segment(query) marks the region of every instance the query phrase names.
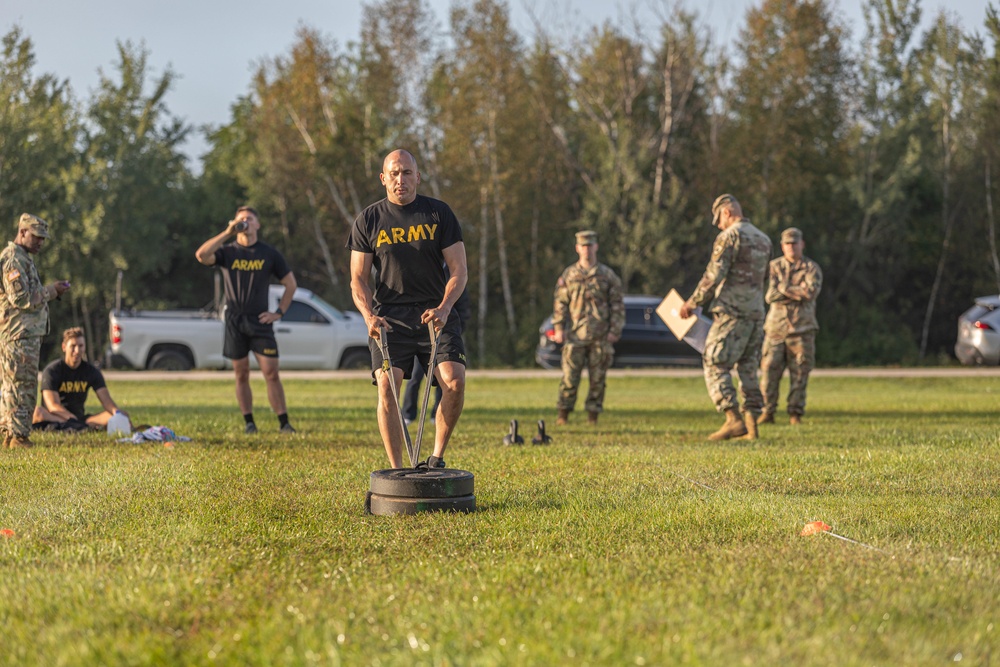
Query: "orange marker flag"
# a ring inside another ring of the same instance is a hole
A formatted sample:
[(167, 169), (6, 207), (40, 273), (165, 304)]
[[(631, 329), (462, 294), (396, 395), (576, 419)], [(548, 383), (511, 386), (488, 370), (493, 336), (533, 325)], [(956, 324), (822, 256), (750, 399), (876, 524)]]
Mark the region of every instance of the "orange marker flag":
[(807, 536), (830, 531), (831, 527), (822, 521), (814, 521), (816, 522), (806, 523), (800, 534), (802, 536)]
[(806, 524), (800, 534), (802, 536), (806, 536), (824, 533), (841, 540), (883, 553), (888, 553), (881, 549), (832, 532), (831, 526), (827, 525), (822, 521), (816, 521)]
[(0, 529), (0, 536), (8, 538), (15, 536), (15, 531), (9, 528)]

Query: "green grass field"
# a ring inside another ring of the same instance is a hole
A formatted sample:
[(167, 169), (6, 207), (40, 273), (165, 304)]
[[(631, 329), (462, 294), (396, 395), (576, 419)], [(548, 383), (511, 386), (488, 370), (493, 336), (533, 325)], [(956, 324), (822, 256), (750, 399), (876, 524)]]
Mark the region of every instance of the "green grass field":
[[(794, 429), (783, 422), (762, 428), (762, 441), (710, 443), (703, 438), (720, 424), (700, 379), (613, 376), (600, 428), (550, 426), (552, 446), (504, 447), (508, 420), (518, 417), (529, 442), (536, 419), (554, 420), (555, 382), (541, 379), (470, 379), (465, 413), (446, 460), (476, 474), (477, 513), (374, 518), (361, 512), (370, 472), (386, 466), (374, 419), (374, 390), (366, 380), (285, 380), (296, 436), (279, 437), (260, 382), (254, 381), (259, 437), (245, 438), (230, 381), (118, 382), (111, 390), (139, 421), (167, 425), (195, 440), (175, 446), (116, 444), (103, 434), (76, 436), (38, 435), (35, 450), (0, 452), (0, 526), (16, 532), (0, 541), (0, 665), (893, 665), (1000, 665), (1000, 428), (1000, 378), (904, 379), (813, 378), (806, 424)], [(799, 536), (805, 523), (816, 520), (879, 551), (824, 535)]]

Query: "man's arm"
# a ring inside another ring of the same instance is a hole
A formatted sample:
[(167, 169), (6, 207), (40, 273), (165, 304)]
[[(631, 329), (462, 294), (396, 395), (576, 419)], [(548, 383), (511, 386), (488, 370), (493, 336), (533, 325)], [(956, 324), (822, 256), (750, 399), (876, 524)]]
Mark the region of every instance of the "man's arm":
[(67, 421), (72, 419), (76, 419), (75, 415), (68, 411), (62, 404), (57, 391), (49, 390), (42, 390), (43, 403), (45, 407), (51, 415), (58, 418), (57, 421)]
[(721, 233), (714, 244), (712, 256), (701, 279), (692, 295), (682, 306), (678, 313), (681, 318), (686, 318), (690, 316), (696, 307), (704, 305), (714, 297), (717, 287), (726, 277), (731, 266), (733, 257), (733, 246), (725, 241), (727, 240)]
[(566, 279), (567, 272), (565, 269), (558, 279), (554, 293), (552, 324), (553, 324), (553, 342), (560, 344), (565, 343), (565, 332), (569, 303), (569, 297)]
[(766, 290), (765, 298), (765, 302), (769, 304), (786, 301), (790, 298), (782, 292), (783, 279), (781, 275), (780, 267), (777, 262), (772, 262), (769, 267), (768, 275), (769, 279)]
[(625, 323), (625, 311), (621, 279), (616, 274), (612, 274), (612, 279), (610, 283), (608, 295), (610, 308), (610, 327), (608, 335), (608, 341), (613, 344), (620, 339)]
[(235, 226), (238, 223), (234, 220), (230, 220), (227, 226), (226, 230), (204, 242), (197, 250), (195, 254), (198, 261), (202, 264), (208, 266), (216, 265), (215, 255), (216, 251), (223, 245), (228, 238), (236, 233)]
[(817, 264), (813, 263), (806, 268), (804, 277), (799, 285), (790, 285), (787, 280), (779, 286), (780, 292), (786, 297), (791, 300), (802, 302), (807, 302), (815, 299), (820, 291), (822, 282), (822, 275)]
[(805, 302), (812, 301), (817, 298), (822, 286), (822, 273), (819, 267), (815, 262), (811, 262), (806, 270), (806, 274), (802, 283), (798, 288), (801, 296), (801, 300)]
[(106, 411), (113, 415), (119, 412), (127, 416), (127, 413), (123, 410), (119, 409), (115, 402), (113, 400), (107, 387), (103, 387), (94, 391), (101, 404)]
[(384, 319), (374, 314), (371, 307), (373, 292), (369, 282), (373, 259), (373, 254), (352, 250), (350, 268), (352, 297), (355, 305), (364, 318), (371, 338), (379, 339), (379, 329), (388, 326)]
[(59, 281), (33, 289), (29, 289), (28, 275), (29, 267), (11, 257), (9, 261), (5, 261), (1, 267), (4, 296), (11, 305), (21, 310), (36, 310), (43, 304), (56, 298), (69, 289), (69, 282)]
[(297, 288), (297, 283), (293, 273), (290, 271), (279, 282), (286, 288), (278, 305), (281, 313), (266, 311), (259, 314), (259, 321), (264, 324), (274, 322), (280, 319), (290, 306), (293, 300), (294, 294)]
[(436, 329), (443, 328), (449, 317), (453, 306), (464, 290), (468, 279), (467, 259), (464, 242), (458, 242), (442, 250), (444, 259), (449, 271), (449, 278), (446, 284), (443, 299), (437, 307), (426, 310), (421, 317), (421, 323), (434, 323)]

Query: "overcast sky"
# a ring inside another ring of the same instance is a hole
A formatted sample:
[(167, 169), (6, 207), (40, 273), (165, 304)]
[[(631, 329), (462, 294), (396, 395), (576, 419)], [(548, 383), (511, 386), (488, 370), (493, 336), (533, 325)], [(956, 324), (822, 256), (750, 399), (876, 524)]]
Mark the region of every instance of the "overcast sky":
[[(77, 98), (85, 100), (97, 85), (99, 68), (113, 75), (117, 40), (146, 43), (153, 75), (161, 74), (169, 65), (179, 77), (166, 101), (170, 111), (196, 127), (223, 124), (230, 119), (230, 105), (248, 89), (251, 74), (261, 59), (285, 54), (294, 40), (296, 28), (303, 23), (336, 40), (342, 46), (357, 39), (360, 32), (361, 2), (357, 0), (245, 0), (238, 3), (213, 0), (175, 0), (171, 2), (140, 0), (0, 0), (0, 30), (4, 34), (18, 24), (33, 43), (37, 60), (35, 74), (49, 73), (68, 80)], [(636, 6), (648, 18), (668, 5), (666, 0), (637, 0), (633, 3), (609, 0), (509, 0), (514, 27), (529, 38), (533, 33), (533, 23), (527, 7), (551, 30), (559, 34), (580, 34), (585, 27), (608, 20), (624, 26), (629, 14), (623, 8)], [(715, 33), (715, 42), (732, 38), (742, 24), (746, 9), (762, 0), (686, 0), (685, 6), (696, 9), (703, 22)], [(982, 0), (923, 0), (925, 23), (942, 8), (955, 13), (966, 30), (982, 33), (986, 2)], [(862, 33), (861, 0), (834, 0), (855, 34)], [(201, 133), (196, 131), (186, 146), (194, 171), (201, 171), (197, 157), (207, 148)], [(446, 26), (449, 0), (429, 0), (442, 29)]]

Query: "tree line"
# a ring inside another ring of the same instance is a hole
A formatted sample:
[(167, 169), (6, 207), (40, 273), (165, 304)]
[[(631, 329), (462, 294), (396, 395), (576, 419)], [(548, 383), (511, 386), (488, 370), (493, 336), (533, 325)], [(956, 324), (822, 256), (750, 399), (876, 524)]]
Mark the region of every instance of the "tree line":
[(918, 0), (864, 0), (865, 34), (853, 37), (829, 0), (764, 0), (747, 11), (737, 40), (719, 45), (695, 14), (677, 7), (630, 30), (607, 22), (572, 36), (551, 34), (539, 23), (530, 41), (512, 29), (508, 5), (500, 0), (456, 0), (443, 27), (424, 0), (367, 1), (358, 41), (342, 46), (324, 36), (320, 27), (302, 26), (288, 52), (261, 62), (246, 93), (232, 103), (230, 121), (207, 131), (210, 147), (196, 176), (180, 149), (193, 128), (169, 112), (168, 99), (176, 73), (149, 74), (146, 49), (120, 42), (117, 65), (86, 101), (52, 73), (36, 73), (33, 43), (17, 26), (4, 35), (0, 57), (0, 219), (13, 223), (24, 210), (48, 219), (55, 236), (37, 260), (44, 276), (70, 276), (74, 288), (53, 312), (53, 330), (82, 323), (92, 351), (107, 346), (107, 313), (114, 306), (115, 274), (124, 271), (124, 304), (148, 308), (203, 305), (212, 301), (211, 273), (195, 264), (192, 251), (230, 219), (237, 205), (251, 203), (262, 213), (262, 237), (284, 252), (302, 284), (342, 307), (351, 308), (346, 240), (353, 220), (364, 207), (385, 195), (377, 178), (386, 152), (404, 146), (418, 157), (425, 194), (448, 201), (462, 222), (469, 260), (473, 316), (466, 333), (472, 366), (530, 365), (540, 322), (551, 310), (554, 282), (573, 259), (573, 232), (586, 228), (599, 232), (601, 260), (619, 271), (628, 293), (690, 292), (704, 268), (716, 230), (710, 227), (710, 202), (723, 191), (735, 194), (754, 223), (775, 240), (785, 226), (799, 226), (826, 279), (819, 301), (818, 361), (824, 365), (936, 363), (950, 357), (958, 316), (979, 295), (1000, 292), (1000, 271), (993, 200), (995, 161), (1000, 151), (1000, 15), (989, 4), (980, 35), (942, 11), (923, 31)]

